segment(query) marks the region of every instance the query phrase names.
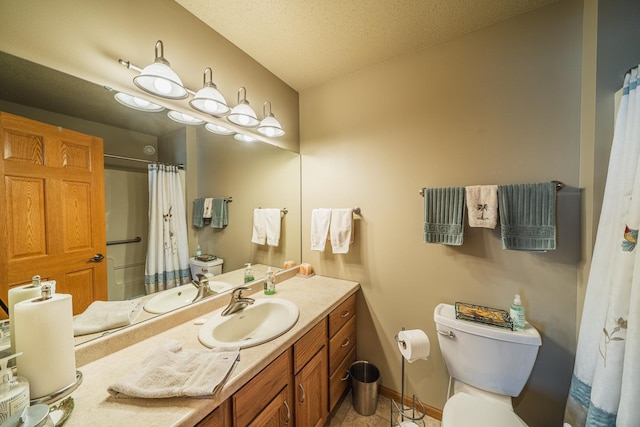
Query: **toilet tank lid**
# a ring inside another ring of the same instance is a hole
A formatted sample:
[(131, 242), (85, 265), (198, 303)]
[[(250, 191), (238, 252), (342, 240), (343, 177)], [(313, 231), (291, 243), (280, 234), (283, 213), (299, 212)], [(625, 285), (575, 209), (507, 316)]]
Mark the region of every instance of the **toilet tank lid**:
[(486, 325), (465, 320), (457, 319), (455, 315), (455, 309), (454, 305), (441, 303), (434, 309), (434, 320), (436, 324), (436, 328), (442, 326), (476, 335), (503, 341), (541, 346), (541, 338), (539, 333), (532, 325), (527, 322), (524, 330), (520, 331)]
[(190, 262), (193, 264), (191, 265), (211, 267), (213, 266), (222, 265), (224, 261), (222, 258), (217, 258), (217, 257), (214, 259), (209, 261), (205, 261), (199, 260), (195, 257), (191, 257)]

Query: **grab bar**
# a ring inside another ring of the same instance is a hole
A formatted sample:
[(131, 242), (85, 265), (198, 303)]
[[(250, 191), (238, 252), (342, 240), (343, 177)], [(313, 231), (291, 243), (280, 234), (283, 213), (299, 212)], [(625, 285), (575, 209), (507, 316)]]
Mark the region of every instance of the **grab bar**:
[(107, 246), (112, 245), (122, 244), (133, 243), (141, 242), (142, 240), (142, 238), (138, 236), (132, 239), (121, 240), (107, 241), (106, 244)]

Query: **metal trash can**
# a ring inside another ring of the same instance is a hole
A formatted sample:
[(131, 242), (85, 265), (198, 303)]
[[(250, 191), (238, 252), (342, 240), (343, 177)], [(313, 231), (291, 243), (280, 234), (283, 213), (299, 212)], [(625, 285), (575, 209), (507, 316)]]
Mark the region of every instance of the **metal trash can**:
[(377, 367), (367, 361), (356, 361), (350, 366), (349, 373), (352, 380), (352, 399), (354, 408), (359, 414), (367, 416), (375, 413), (378, 399), (378, 384), (380, 375)]

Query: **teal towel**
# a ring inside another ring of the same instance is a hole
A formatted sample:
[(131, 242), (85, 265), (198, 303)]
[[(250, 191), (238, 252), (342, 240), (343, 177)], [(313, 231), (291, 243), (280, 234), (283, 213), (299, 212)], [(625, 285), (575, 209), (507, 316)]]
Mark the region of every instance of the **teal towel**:
[(448, 188), (440, 188), (424, 189), (424, 241), (427, 243), (438, 243), (457, 246), (462, 245), (464, 228), (463, 223), (465, 208), (464, 197), (465, 191), (464, 187), (452, 187)]
[(212, 209), (211, 228), (223, 228), (228, 225), (228, 216), (227, 201), (222, 198), (213, 198)]
[(193, 200), (193, 227), (200, 228), (204, 226), (203, 214), (204, 210), (204, 198), (198, 198)]
[(502, 249), (530, 251), (544, 251), (556, 249), (555, 203), (556, 199), (556, 193), (555, 184), (551, 182), (531, 184), (504, 185), (498, 187), (498, 193), (501, 229)]

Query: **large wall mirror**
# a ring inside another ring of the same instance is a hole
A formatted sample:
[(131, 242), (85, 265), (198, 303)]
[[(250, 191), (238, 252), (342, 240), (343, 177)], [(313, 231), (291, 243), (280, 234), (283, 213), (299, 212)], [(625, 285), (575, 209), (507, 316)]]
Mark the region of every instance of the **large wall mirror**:
[[(224, 260), (223, 274), (237, 272), (248, 262), (281, 269), (285, 261), (301, 262), (300, 154), (262, 142), (248, 143), (208, 132), (203, 126), (187, 127), (168, 118), (166, 112), (150, 113), (136, 111), (125, 107), (116, 102), (111, 91), (106, 88), (8, 54), (0, 52), (0, 110), (13, 114), (100, 137), (104, 140), (106, 218), (108, 247), (106, 257), (109, 281), (109, 299), (130, 299), (139, 297), (144, 290), (144, 264), (146, 253), (148, 203), (147, 162), (155, 161), (183, 164), (189, 246), (193, 250), (199, 245), (203, 253), (215, 255)], [(199, 197), (223, 197), (233, 199), (228, 205), (229, 223), (223, 230), (209, 227), (194, 228), (191, 219), (192, 200)], [(253, 209), (260, 208), (279, 208), (283, 210), (280, 244), (276, 247), (251, 244)], [(130, 243), (112, 243), (131, 239)], [(256, 272), (258, 278), (262, 272), (259, 267)], [(227, 277), (242, 277), (231, 274)]]

